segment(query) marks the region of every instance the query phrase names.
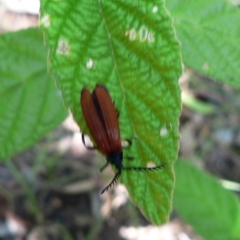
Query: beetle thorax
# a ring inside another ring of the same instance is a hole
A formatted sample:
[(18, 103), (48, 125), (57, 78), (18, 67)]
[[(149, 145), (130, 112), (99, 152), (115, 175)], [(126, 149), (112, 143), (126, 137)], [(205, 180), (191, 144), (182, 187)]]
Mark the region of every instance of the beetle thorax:
[(120, 152), (114, 152), (110, 153), (107, 157), (107, 162), (108, 160), (111, 164), (115, 165), (116, 168), (121, 171), (122, 167), (122, 163), (123, 155), (122, 151)]

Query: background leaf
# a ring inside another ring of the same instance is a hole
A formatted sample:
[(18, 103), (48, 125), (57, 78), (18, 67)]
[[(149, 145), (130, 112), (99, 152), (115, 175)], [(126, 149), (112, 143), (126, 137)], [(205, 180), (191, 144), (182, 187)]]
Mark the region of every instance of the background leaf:
[(202, 235), (204, 239), (219, 240), (235, 240), (239, 239), (240, 233), (240, 204), (238, 199), (234, 194), (223, 188), (215, 178), (204, 172), (198, 169), (193, 165), (183, 160), (178, 160), (175, 165), (176, 177), (176, 185), (174, 195), (174, 207), (185, 220), (193, 226), (196, 231)]
[(199, 72), (222, 82), (224, 82), (236, 87), (240, 87), (240, 63), (239, 59), (240, 53), (240, 47), (239, 43), (240, 35), (240, 12), (238, 8), (223, 0), (198, 0), (192, 1), (166, 0), (167, 6), (174, 19), (174, 24), (176, 28), (178, 37), (182, 45), (182, 49), (183, 61), (186, 66), (194, 69)]
[(122, 139), (132, 139), (132, 146), (123, 153), (134, 157), (134, 161), (123, 160), (124, 166), (130, 166), (145, 167), (151, 164), (157, 165), (166, 164), (165, 169), (155, 172), (123, 171), (121, 180), (127, 187), (132, 200), (137, 204), (150, 221), (159, 224), (167, 220), (171, 207), (171, 200), (174, 181), (172, 165), (176, 158), (178, 147), (178, 118), (180, 110), (180, 92), (178, 82), (178, 78), (181, 73), (181, 66), (179, 48), (172, 26), (172, 21), (166, 13), (162, 0), (150, 0), (134, 1), (130, 0), (76, 1), (62, 1), (58, 2), (42, 0), (41, 17), (41, 24), (46, 30), (46, 35), (50, 49), (50, 67), (57, 79), (66, 103), (70, 108), (84, 133), (87, 131), (79, 106), (80, 91), (85, 85), (93, 89), (96, 83), (102, 83), (107, 87), (120, 114), (120, 127)]
[(46, 62), (46, 56), (47, 50), (43, 47), (42, 34), (36, 29), (29, 29), (23, 31), (12, 33), (8, 33), (0, 36), (0, 59), (3, 59), (0, 63), (0, 73), (1, 77), (0, 86), (0, 159), (4, 159), (8, 158), (17, 152), (25, 149), (33, 144), (51, 129), (59, 124), (68, 115), (63, 106), (60, 93), (56, 88), (54, 81), (47, 73)]
[(182, 101), (183, 104), (193, 111), (203, 114), (208, 114), (212, 113), (217, 109), (210, 103), (206, 103), (199, 100), (195, 97), (192, 95), (188, 93), (183, 91), (181, 95)]

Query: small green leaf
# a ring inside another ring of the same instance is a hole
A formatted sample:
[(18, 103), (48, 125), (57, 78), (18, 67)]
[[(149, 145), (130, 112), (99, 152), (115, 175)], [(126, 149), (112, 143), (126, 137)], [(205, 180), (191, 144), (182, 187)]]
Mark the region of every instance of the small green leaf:
[(240, 50), (239, 40), (240, 38), (240, 12), (238, 8), (223, 0), (197, 0), (191, 1), (169, 0), (167, 2), (167, 7), (170, 11), (174, 19), (174, 23), (177, 31), (177, 35), (182, 45), (183, 62), (186, 66), (194, 69), (215, 79), (237, 87), (240, 87), (240, 60), (239, 62)]
[(50, 47), (50, 69), (56, 75), (59, 87), (62, 89), (65, 102), (70, 108), (84, 133), (87, 131), (79, 105), (80, 92), (84, 85), (93, 89), (96, 83), (102, 83), (107, 87), (120, 114), (119, 120), (122, 139), (132, 139), (132, 146), (124, 151), (124, 156), (135, 156), (133, 161), (123, 159), (123, 165), (127, 167), (131, 166), (142, 167), (165, 164), (164, 169), (155, 172), (123, 171), (120, 180), (127, 188), (132, 199), (148, 219), (156, 224), (161, 224), (167, 220), (171, 207), (171, 202), (174, 179), (172, 167), (177, 155), (179, 138), (178, 131), (178, 119), (181, 106), (180, 101), (180, 91), (178, 83), (178, 78), (181, 73), (181, 62), (178, 43), (175, 38), (175, 34), (172, 27), (172, 21), (166, 13), (163, 1), (159, 0), (143, 0), (139, 1), (125, 0), (108, 0), (96, 1), (92, 0), (72, 1), (52, 1), (42, 0), (41, 17), (41, 26), (45, 28), (47, 40)]
[(214, 112), (215, 111), (215, 107), (211, 104), (209, 103), (205, 103), (199, 100), (190, 94), (186, 92), (182, 92), (182, 103), (192, 110), (202, 114), (209, 114)]
[(179, 159), (175, 165), (176, 177), (176, 185), (174, 195), (174, 207), (185, 220), (193, 226), (196, 231), (202, 235), (204, 239), (219, 240), (235, 240), (240, 239), (240, 203), (238, 198), (234, 194), (223, 188), (215, 178), (204, 172), (198, 169), (194, 166), (186, 161)]
[(46, 62), (46, 58), (47, 50), (43, 47), (42, 35), (36, 28), (13, 33), (8, 33), (0, 36), (0, 57), (3, 61), (0, 62), (0, 73), (1, 77), (0, 86), (0, 159), (5, 159), (32, 145), (50, 130), (61, 122), (66, 116), (66, 111), (63, 107), (60, 93), (56, 88), (54, 81), (47, 73)]

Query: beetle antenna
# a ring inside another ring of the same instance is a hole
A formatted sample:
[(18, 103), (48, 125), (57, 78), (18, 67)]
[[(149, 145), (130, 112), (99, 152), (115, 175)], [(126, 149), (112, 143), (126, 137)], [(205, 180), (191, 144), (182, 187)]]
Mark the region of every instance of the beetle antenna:
[(124, 170), (128, 170), (133, 171), (131, 170), (136, 171), (154, 171), (159, 170), (165, 167), (165, 164), (163, 164), (158, 166), (152, 167), (125, 167), (121, 168)]
[(121, 174), (121, 173), (122, 172), (118, 171), (112, 180), (107, 186), (108, 187), (105, 187), (101, 192), (102, 195), (105, 191), (107, 191), (117, 182), (118, 178)]

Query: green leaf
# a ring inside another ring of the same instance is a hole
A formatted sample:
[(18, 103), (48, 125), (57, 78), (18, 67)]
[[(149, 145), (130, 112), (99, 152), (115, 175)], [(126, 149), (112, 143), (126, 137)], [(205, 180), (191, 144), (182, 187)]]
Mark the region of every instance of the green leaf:
[(238, 198), (234, 194), (223, 188), (215, 178), (204, 172), (198, 169), (194, 166), (186, 161), (179, 159), (175, 165), (176, 177), (176, 183), (173, 206), (178, 211), (182, 218), (192, 225), (196, 231), (202, 235), (204, 239), (219, 240), (235, 240), (240, 239), (240, 203)]
[(47, 73), (46, 62), (46, 57), (47, 51), (43, 45), (42, 35), (36, 28), (13, 33), (8, 33), (0, 36), (0, 59), (3, 59), (0, 63), (0, 73), (1, 77), (0, 86), (0, 159), (5, 159), (23, 150), (32, 145), (38, 140), (47, 132), (59, 124), (66, 116), (66, 111), (63, 107), (60, 93), (56, 88), (54, 81)]
[(171, 202), (174, 180), (172, 166), (177, 154), (179, 137), (178, 130), (178, 120), (180, 109), (180, 91), (178, 83), (178, 78), (181, 73), (181, 62), (178, 43), (175, 38), (171, 19), (166, 13), (163, 1), (157, 0), (143, 0), (139, 1), (125, 0), (108, 0), (96, 1), (92, 0), (72, 1), (52, 1), (42, 0), (41, 17), (41, 26), (45, 28), (47, 40), (50, 47), (50, 69), (56, 75), (59, 86), (62, 90), (65, 102), (70, 108), (84, 133), (88, 132), (85, 125), (79, 105), (80, 92), (84, 85), (93, 89), (96, 83), (102, 83), (107, 87), (120, 114), (119, 120), (122, 139), (132, 139), (132, 146), (124, 151), (124, 156), (134, 156), (134, 161), (123, 160), (123, 166), (146, 167), (150, 165), (157, 165), (166, 164), (163, 170), (153, 172), (123, 171), (120, 180), (127, 188), (132, 199), (148, 219), (156, 224), (161, 224), (167, 220), (171, 207)]
[(182, 45), (183, 62), (186, 66), (194, 69), (199, 72), (222, 82), (238, 87), (240, 86), (240, 63), (239, 59), (240, 53), (240, 47), (239, 43), (240, 35), (240, 12), (238, 8), (223, 0), (199, 0), (191, 1), (167, 0), (167, 7), (170, 11), (174, 19), (174, 23), (177, 31), (177, 35)]
[(240, 0), (226, 0), (232, 4), (237, 6), (240, 5)]

